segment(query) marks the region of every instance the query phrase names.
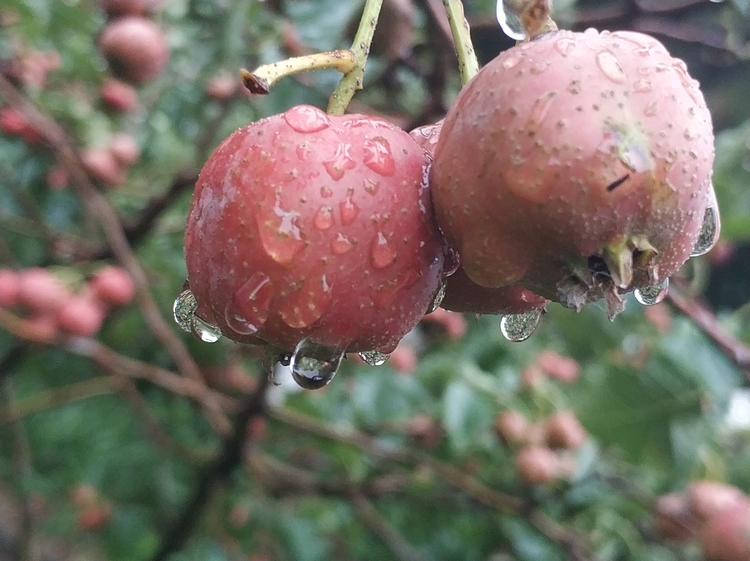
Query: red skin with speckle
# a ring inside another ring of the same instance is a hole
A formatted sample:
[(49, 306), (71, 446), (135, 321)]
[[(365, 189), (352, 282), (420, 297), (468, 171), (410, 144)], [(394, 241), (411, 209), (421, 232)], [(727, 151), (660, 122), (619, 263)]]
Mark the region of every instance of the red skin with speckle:
[[(455, 273), (445, 279), (446, 285), (445, 296), (441, 304), (442, 309), (457, 312), (479, 314), (517, 314), (544, 308), (547, 300), (520, 286), (510, 286), (498, 288), (488, 288), (477, 284), (468, 277), (461, 265)], [(438, 142), (444, 120), (440, 120), (436, 123), (416, 128), (409, 133), (428, 153), (432, 157)]]
[(213, 153), (200, 173), (187, 222), (186, 257), (190, 286), (198, 301), (198, 316), (219, 326), (226, 337), (243, 343), (267, 342), (289, 352), (305, 337), (322, 345), (354, 352), (370, 350), (392, 351), (400, 340), (424, 315), (438, 286), (443, 264), (442, 241), (432, 215), (426, 186), (429, 158), (407, 133), (380, 119), (357, 115), (329, 116), (311, 106), (300, 106), (234, 131)]
[[(683, 63), (671, 57), (659, 42), (645, 35), (629, 32), (598, 33), (592, 30), (582, 34), (559, 30), (508, 50), (484, 67), (461, 92), (444, 120), (430, 179), (436, 214), (448, 242), (459, 251), (465, 272), (472, 281), (488, 288), (519, 284), (539, 295), (566, 303), (565, 281), (573, 276), (589, 283), (589, 258), (622, 246), (633, 252), (633, 281), (617, 288), (624, 292), (660, 281), (674, 274), (687, 259), (697, 239), (705, 209), (709, 203), (713, 147), (711, 118), (697, 83), (689, 77)], [(640, 263), (634, 244), (646, 240), (657, 252), (649, 261)], [(581, 299), (594, 299), (603, 296), (593, 289)], [(566, 304), (577, 308), (576, 300)]]

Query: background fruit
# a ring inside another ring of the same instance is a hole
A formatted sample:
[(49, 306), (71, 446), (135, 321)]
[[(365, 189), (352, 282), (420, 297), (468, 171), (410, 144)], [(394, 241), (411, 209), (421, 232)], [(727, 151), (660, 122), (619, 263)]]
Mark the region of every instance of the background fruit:
[(446, 238), (460, 253), (462, 265), (471, 281), (492, 288), (516, 283), (573, 308), (606, 295), (610, 316), (622, 309), (618, 293), (658, 282), (675, 273), (691, 254), (709, 199), (713, 151), (711, 118), (701, 93), (681, 62), (671, 58), (661, 44), (647, 36), (629, 32), (597, 33), (592, 30), (581, 35), (560, 30), (505, 52), (486, 66), (460, 94), (446, 117), (436, 150), (431, 176), (436, 211)]
[(190, 286), (199, 304), (208, 305), (223, 333), (234, 340), (262, 339), (290, 351), (305, 337), (327, 346), (354, 351), (393, 351), (400, 338), (422, 318), (435, 292), (442, 267), (441, 239), (433, 222), (424, 176), (429, 162), (417, 144), (404, 132), (383, 121), (356, 115), (332, 117), (311, 106), (300, 106), (235, 131), (214, 152), (200, 173), (188, 218), (185, 247)]
[(169, 49), (164, 33), (157, 24), (145, 18), (137, 16), (128, 16), (114, 20), (106, 25), (99, 38), (99, 46), (102, 53), (112, 67), (114, 71), (128, 81), (138, 84), (142, 84), (154, 78), (160, 74), (169, 60)]

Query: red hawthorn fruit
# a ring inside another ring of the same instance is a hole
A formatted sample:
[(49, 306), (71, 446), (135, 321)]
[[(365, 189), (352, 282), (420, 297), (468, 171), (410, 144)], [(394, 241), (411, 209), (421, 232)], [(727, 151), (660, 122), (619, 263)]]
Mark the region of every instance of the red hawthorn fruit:
[(139, 84), (147, 82), (160, 74), (169, 60), (169, 49), (164, 32), (153, 22), (143, 17), (137, 16), (126, 16), (113, 21), (105, 27), (99, 39), (99, 48), (115, 72), (127, 80)]
[(135, 289), (133, 281), (129, 274), (123, 269), (119, 267), (107, 266), (97, 271), (89, 282), (89, 286), (95, 298), (105, 304), (114, 305), (125, 305), (131, 302), (135, 293)]
[(739, 489), (733, 486), (719, 482), (704, 480), (692, 482), (688, 488), (687, 493), (687, 498), (689, 506), (693, 514), (698, 518), (702, 520), (706, 520), (716, 516), (722, 512), (743, 504), (750, 505), (750, 499)]
[(156, 11), (161, 8), (162, 0), (99, 0), (100, 7), (111, 17), (117, 17), (129, 15), (145, 15)]
[(28, 121), (24, 115), (18, 110), (13, 107), (2, 107), (0, 110), (0, 130), (9, 135), (20, 135), (28, 125)]
[(661, 538), (674, 540), (680, 542), (685, 542), (690, 540), (694, 537), (696, 528), (696, 521), (689, 509), (686, 499), (683, 495), (676, 493), (670, 493), (659, 496), (654, 504), (653, 511), (654, 526), (657, 533)]
[[(299, 106), (234, 131), (212, 154), (200, 172), (187, 221), (185, 252), (190, 286), (195, 296), (200, 318), (217, 324), (228, 338), (241, 342), (267, 342), (289, 351), (304, 339), (339, 350), (392, 352), (401, 338), (423, 317), (437, 289), (443, 266), (443, 243), (430, 208), (427, 181), (429, 159), (408, 134), (380, 119), (358, 115), (330, 116), (311, 106)], [(202, 317), (208, 310), (213, 317)]]
[(561, 465), (558, 457), (553, 450), (546, 447), (530, 445), (532, 446), (526, 446), (519, 451), (516, 457), (516, 468), (519, 475), (522, 480), (529, 485), (545, 485), (550, 483), (561, 475)]
[(746, 503), (736, 505), (715, 515), (709, 519), (699, 537), (700, 544), (704, 554), (706, 561), (747, 561), (750, 557), (750, 506)]
[(561, 355), (551, 350), (544, 350), (539, 353), (535, 361), (536, 366), (540, 368), (543, 373), (564, 383), (573, 383), (579, 378), (581, 371), (580, 365), (575, 359)]
[(140, 148), (134, 137), (126, 133), (121, 132), (114, 135), (110, 141), (109, 150), (119, 165), (125, 167), (131, 166), (137, 162), (140, 156)]
[(239, 89), (241, 81), (236, 76), (225, 73), (221, 73), (210, 80), (206, 87), (206, 93), (212, 98), (218, 101), (226, 101), (236, 94)]
[(72, 296), (60, 309), (57, 316), (58, 326), (69, 334), (84, 337), (90, 337), (96, 334), (100, 328), (105, 316), (105, 311), (103, 305), (92, 298), (80, 295)]
[(57, 312), (68, 300), (71, 296), (70, 290), (47, 270), (40, 268), (30, 268), (19, 271), (20, 283), (18, 295), (18, 301), (29, 310), (42, 313)]
[(572, 411), (562, 411), (554, 414), (547, 418), (544, 423), (545, 439), (546, 443), (552, 448), (575, 449), (580, 448), (588, 439), (588, 433)]
[(443, 309), (441, 306), (432, 312), (424, 316), (421, 321), (425, 323), (429, 323), (436, 324), (441, 327), (447, 337), (452, 340), (457, 340), (464, 336), (468, 329), (468, 324), (466, 318), (461, 314)]
[[(547, 300), (520, 286), (511, 286), (499, 288), (488, 288), (477, 284), (468, 277), (460, 264), (454, 273), (446, 278), (445, 295), (440, 305), (444, 309), (456, 312), (478, 314), (516, 314), (541, 309), (547, 304)], [(432, 157), (437, 145), (443, 122), (443, 119), (434, 124), (425, 126), (412, 130), (410, 134), (428, 153)]]
[(115, 157), (111, 150), (104, 148), (88, 148), (81, 152), (80, 157), (84, 168), (94, 180), (113, 187), (122, 185), (125, 181), (126, 177), (125, 171)]
[(100, 97), (104, 105), (110, 109), (120, 112), (130, 112), (135, 108), (138, 102), (138, 93), (132, 86), (116, 79), (110, 78), (105, 81), (101, 86), (99, 92)]
[(507, 410), (497, 414), (495, 418), (494, 425), (495, 431), (500, 439), (509, 444), (520, 444), (525, 443), (530, 424), (527, 418), (520, 412), (516, 410)]
[(0, 308), (10, 308), (15, 306), (18, 301), (18, 297), (20, 290), (21, 280), (18, 272), (8, 269), (0, 269)]
[(696, 242), (712, 192), (713, 134), (710, 114), (696, 82), (689, 76), (683, 62), (671, 57), (657, 40), (637, 32), (552, 32), (499, 54), (462, 90), (447, 115), (439, 138), (430, 180), (437, 218), (448, 242), (459, 252), (464, 270), (472, 281), (488, 288), (519, 284), (539, 295), (577, 309), (585, 303), (605, 297), (611, 318), (623, 308), (621, 293), (659, 283), (675, 273), (688, 258)]
[(56, 315), (47, 311), (41, 312), (32, 311), (31, 315), (24, 320), (24, 336), (29, 340), (40, 343), (51, 343), (59, 333), (59, 327), (57, 323)]

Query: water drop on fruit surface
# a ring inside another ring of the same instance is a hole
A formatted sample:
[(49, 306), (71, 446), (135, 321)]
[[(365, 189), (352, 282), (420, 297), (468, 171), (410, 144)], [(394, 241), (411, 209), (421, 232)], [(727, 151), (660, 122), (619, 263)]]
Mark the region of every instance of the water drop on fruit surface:
[(367, 364), (370, 366), (380, 366), (384, 364), (390, 357), (390, 355), (376, 350), (366, 351), (359, 353), (360, 358)]
[(271, 298), (273, 294), (270, 278), (262, 273), (256, 271), (232, 296), (225, 311), (225, 319), (228, 325), (232, 330), (241, 335), (251, 335), (257, 332), (265, 323), (268, 317)]
[(444, 278), (448, 277), (456, 273), (460, 266), (460, 257), (457, 251), (453, 248), (447, 245), (444, 249), (443, 254), (444, 258), (442, 276)]
[(511, 38), (518, 41), (524, 40), (526, 36), (522, 23), (508, 0), (497, 0), (496, 13), (498, 22), (506, 35)]
[(604, 51), (599, 53), (596, 57), (597, 64), (606, 77), (613, 82), (617, 84), (621, 84), (625, 82), (626, 78), (625, 72), (616, 57), (611, 53), (607, 51)]
[(364, 162), (367, 167), (382, 176), (392, 176), (395, 172), (395, 162), (393, 158), (390, 146), (387, 140), (381, 137), (366, 140), (364, 144)]
[(353, 247), (353, 243), (348, 237), (343, 234), (339, 233), (330, 243), (330, 247), (332, 252), (337, 255), (342, 255), (348, 253)]
[(308, 327), (317, 321), (328, 310), (333, 297), (332, 288), (329, 284), (326, 275), (319, 276), (312, 274), (307, 277), (301, 288), (288, 295), (279, 307), (278, 312), (282, 320), (290, 327), (297, 329)]
[(351, 146), (348, 144), (339, 144), (333, 157), (329, 160), (323, 163), (323, 165), (331, 178), (336, 181), (340, 180), (348, 170), (354, 169), (358, 163), (351, 157), (350, 152)]
[(690, 255), (692, 257), (702, 256), (710, 251), (718, 241), (720, 232), (718, 208), (714, 206), (708, 206), (705, 211), (698, 239)]
[(197, 316), (193, 316), (192, 327), (191, 331), (197, 338), (206, 343), (215, 343), (221, 338), (222, 334), (220, 329), (216, 326), (210, 324)]
[(333, 215), (333, 209), (329, 206), (325, 205), (320, 207), (314, 219), (314, 226), (319, 230), (323, 231), (327, 230), (332, 227), (334, 222)]
[(327, 115), (320, 110), (312, 106), (301, 105), (292, 108), (284, 114), (284, 118), (288, 125), (297, 132), (302, 133), (311, 133), (318, 132), (330, 126), (330, 121)]
[(503, 316), (500, 323), (501, 334), (508, 340), (512, 342), (522, 342), (529, 338), (535, 331), (539, 325), (542, 314), (542, 310), (533, 310), (518, 314), (511, 314)]
[(339, 204), (339, 209), (341, 217), (341, 221), (344, 226), (348, 226), (353, 223), (359, 213), (359, 208), (353, 201), (354, 189), (348, 189), (346, 199)]
[(293, 378), (298, 385), (306, 389), (319, 389), (328, 384), (336, 374), (344, 355), (344, 351), (327, 347), (311, 341), (304, 339), (296, 347), (291, 357), (290, 368)]
[(633, 88), (635, 92), (640, 93), (647, 93), (652, 91), (653, 89), (652, 83), (648, 80), (640, 79), (634, 82)]
[(433, 312), (437, 310), (440, 306), (445, 297), (446, 293), (446, 282), (443, 280), (441, 280), (437, 289), (433, 296), (432, 300), (428, 309), (426, 313), (428, 314)]
[(191, 332), (191, 328), (194, 315), (197, 308), (197, 302), (195, 297), (190, 289), (185, 289), (176, 298), (173, 305), (173, 313), (175, 321), (182, 330), (186, 332)]
[(662, 302), (666, 297), (668, 293), (669, 283), (669, 279), (665, 278), (659, 284), (637, 289), (634, 292), (635, 299), (641, 304), (645, 306), (651, 306)]
[(371, 264), (376, 269), (382, 269), (394, 262), (396, 255), (394, 251), (390, 246), (387, 239), (382, 232), (378, 232), (371, 245)]
[(291, 263), (297, 254), (304, 249), (306, 244), (298, 224), (300, 213), (293, 210), (286, 210), (281, 207), (281, 201), (277, 198), (272, 214), (264, 213), (256, 215), (256, 219), (262, 244), (265, 251), (275, 262), (283, 265)]
[(555, 42), (554, 47), (563, 57), (567, 57), (572, 51), (575, 48), (576, 44), (575, 40), (570, 38), (564, 38)]

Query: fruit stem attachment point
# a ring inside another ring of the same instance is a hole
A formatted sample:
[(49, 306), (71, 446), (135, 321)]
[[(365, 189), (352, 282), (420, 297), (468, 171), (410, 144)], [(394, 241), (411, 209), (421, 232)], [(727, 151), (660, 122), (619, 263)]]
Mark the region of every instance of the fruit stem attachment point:
[(465, 16), (463, 5), (461, 0), (443, 0), (444, 5), (448, 18), (455, 45), (456, 52), (459, 64), (459, 69), (461, 84), (465, 85), (477, 74), (479, 67), (475, 51), (473, 45), (470, 33), (470, 28)]
[(355, 93), (363, 88), (364, 70), (382, 6), (383, 0), (366, 0), (358, 29), (353, 40), (351, 51), (354, 57), (355, 64), (343, 77), (330, 97), (327, 112), (333, 115), (340, 115), (344, 113)]
[(240, 73), (244, 85), (251, 93), (259, 95), (267, 95), (274, 84), (282, 78), (306, 71), (325, 69), (335, 69), (344, 74), (351, 72), (356, 67), (357, 61), (354, 53), (350, 50), (336, 50), (290, 58), (279, 62), (263, 65), (251, 72), (243, 68)]

